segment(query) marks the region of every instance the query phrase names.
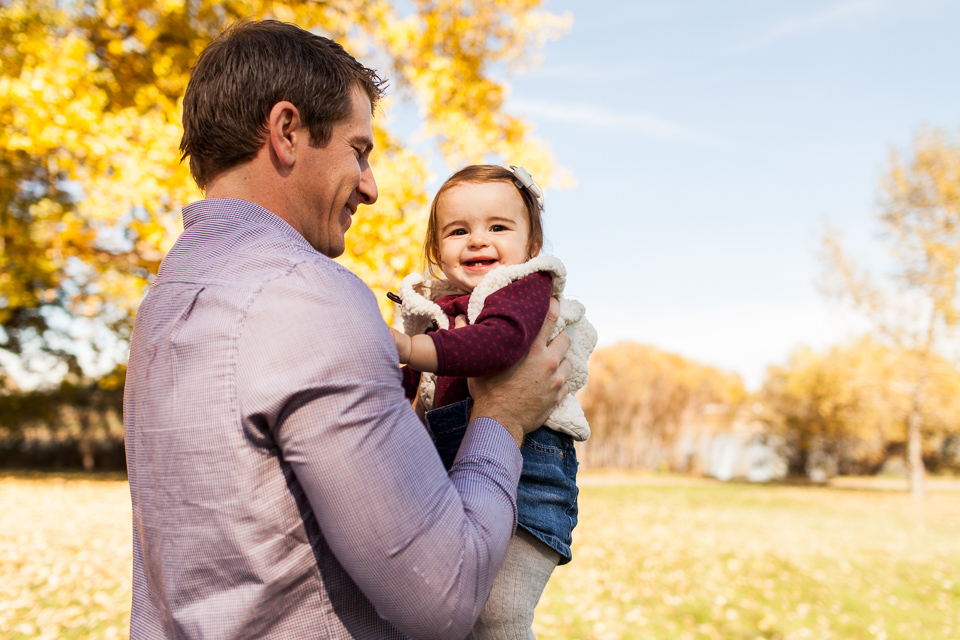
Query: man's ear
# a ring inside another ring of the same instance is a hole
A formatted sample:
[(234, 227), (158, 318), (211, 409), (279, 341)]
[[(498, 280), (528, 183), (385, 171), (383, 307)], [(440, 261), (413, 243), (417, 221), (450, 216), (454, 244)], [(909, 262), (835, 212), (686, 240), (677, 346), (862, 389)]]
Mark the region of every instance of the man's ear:
[(307, 133), (303, 128), (298, 109), (291, 103), (287, 101), (280, 101), (273, 106), (268, 117), (268, 137), (267, 142), (270, 146), (271, 154), (281, 171), (291, 169), (296, 161), (298, 146), (308, 143), (303, 135)]

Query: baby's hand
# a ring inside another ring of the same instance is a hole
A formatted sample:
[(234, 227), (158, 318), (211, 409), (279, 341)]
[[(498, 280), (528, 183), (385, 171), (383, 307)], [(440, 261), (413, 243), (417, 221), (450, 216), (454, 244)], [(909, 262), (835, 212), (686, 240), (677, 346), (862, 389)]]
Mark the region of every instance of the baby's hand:
[(397, 348), (399, 357), (400, 364), (408, 364), (412, 347), (412, 338), (392, 327), (389, 327)]
[(427, 335), (421, 334), (414, 336), (408, 336), (390, 326), (390, 328), (398, 353), (400, 364), (407, 365), (416, 371), (436, 373), (438, 369), (437, 353), (433, 340)]

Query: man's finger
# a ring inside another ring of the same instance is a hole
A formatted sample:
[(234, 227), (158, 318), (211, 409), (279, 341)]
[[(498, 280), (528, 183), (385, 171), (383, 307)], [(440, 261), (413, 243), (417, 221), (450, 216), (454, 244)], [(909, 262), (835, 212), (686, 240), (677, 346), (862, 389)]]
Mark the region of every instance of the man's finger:
[(549, 326), (551, 332), (556, 323), (559, 319), (560, 315), (560, 306), (559, 301), (555, 298), (551, 298), (550, 302), (544, 323), (544, 327)]
[(565, 381), (569, 376), (572, 370), (572, 364), (570, 360), (565, 357), (560, 363), (558, 370), (558, 375), (562, 377)]
[(561, 331), (548, 345), (547, 347), (553, 355), (557, 357), (558, 360), (563, 359), (572, 342), (570, 336), (565, 331)]

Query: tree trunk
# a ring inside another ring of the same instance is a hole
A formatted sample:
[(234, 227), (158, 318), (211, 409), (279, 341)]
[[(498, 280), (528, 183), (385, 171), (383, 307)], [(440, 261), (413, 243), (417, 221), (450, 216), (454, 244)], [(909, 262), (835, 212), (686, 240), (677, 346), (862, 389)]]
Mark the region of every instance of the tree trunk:
[(910, 493), (915, 498), (922, 498), (925, 494), (925, 471), (923, 465), (921, 431), (922, 417), (919, 410), (919, 406), (915, 404), (908, 418), (908, 437), (907, 458), (909, 473)]

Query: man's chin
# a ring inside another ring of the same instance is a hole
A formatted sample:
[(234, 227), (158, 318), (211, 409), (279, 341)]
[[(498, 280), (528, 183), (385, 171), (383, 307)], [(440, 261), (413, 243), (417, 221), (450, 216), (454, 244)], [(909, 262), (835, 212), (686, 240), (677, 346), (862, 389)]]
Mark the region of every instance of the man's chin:
[(331, 258), (335, 258), (341, 256), (345, 251), (345, 239), (341, 237), (339, 242), (333, 242), (329, 248), (329, 253), (325, 254)]
[(314, 248), (322, 254), (330, 258), (336, 258), (342, 255), (345, 250), (345, 240), (342, 235), (339, 239), (335, 238), (331, 239), (327, 244), (327, 246), (314, 246)]
[(352, 223), (352, 215), (349, 208), (344, 207), (341, 214), (340, 218), (340, 222), (343, 234), (345, 234), (350, 227)]

